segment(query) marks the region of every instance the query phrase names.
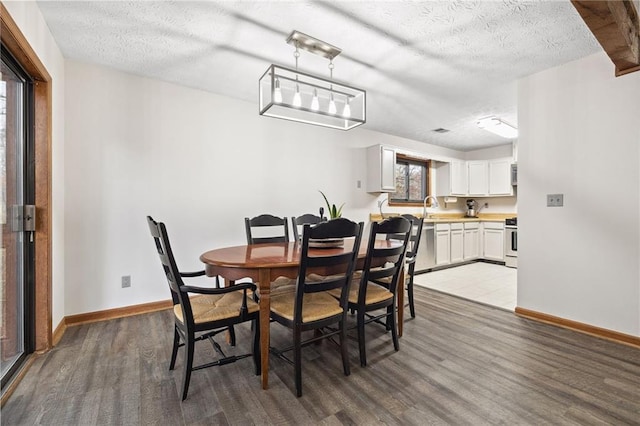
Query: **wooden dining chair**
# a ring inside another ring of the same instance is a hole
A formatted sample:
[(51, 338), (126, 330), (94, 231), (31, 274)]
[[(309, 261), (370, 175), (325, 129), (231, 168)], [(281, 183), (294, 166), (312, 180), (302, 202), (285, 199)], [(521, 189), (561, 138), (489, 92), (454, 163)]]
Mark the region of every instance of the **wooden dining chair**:
[[(309, 223), (304, 225), (301, 247), (301, 258), (295, 292), (280, 293), (271, 296), (271, 319), (291, 329), (293, 344), (287, 348), (271, 350), (275, 354), (294, 365), (296, 394), (299, 398), (302, 394), (302, 364), (301, 349), (306, 345), (335, 335), (339, 336), (344, 374), (349, 376), (350, 370), (346, 338), (347, 300), (362, 236), (363, 223), (356, 223), (344, 218), (340, 218), (327, 222), (320, 223), (312, 227)], [(348, 237), (354, 241), (351, 247), (347, 241), (344, 249), (309, 249), (310, 239), (334, 239)], [(313, 337), (303, 341), (301, 336), (304, 331), (324, 329)], [(294, 351), (292, 361), (283, 354), (289, 351)], [(340, 297), (333, 297), (329, 291), (336, 291)], [(337, 325), (337, 329), (329, 330), (323, 328)]]
[[(408, 296), (408, 304), (410, 311), (411, 317), (415, 319), (414, 288), (414, 277), (416, 264), (416, 260), (421, 238), (424, 218), (419, 218), (410, 214), (403, 214), (402, 216), (411, 222), (412, 228), (409, 244), (405, 258), (405, 264), (407, 268), (407, 273), (404, 281), (407, 282), (406, 288)], [(397, 235), (389, 234), (386, 239), (402, 239), (403, 234)]]
[[(263, 214), (252, 218), (245, 218), (245, 225), (247, 244), (275, 243), (282, 242), (289, 242), (288, 218), (284, 217), (282, 218), (269, 214)], [(254, 231), (261, 233), (260, 234), (268, 232), (269, 236), (258, 236), (254, 235)]]
[[(154, 221), (149, 215), (147, 220), (171, 293), (173, 303), (174, 335), (172, 352), (169, 369), (174, 369), (179, 347), (185, 347), (184, 371), (182, 385), (182, 400), (186, 400), (192, 371), (210, 367), (228, 364), (244, 358), (253, 356), (255, 375), (261, 374), (259, 315), (259, 304), (248, 297), (247, 290), (255, 291), (256, 285), (252, 283), (239, 283), (229, 287), (201, 287), (185, 285), (182, 278), (194, 277), (206, 275), (204, 271), (192, 272), (180, 272), (177, 267), (164, 223)], [(229, 327), (247, 321), (251, 321), (253, 340), (251, 353), (226, 356), (217, 342), (213, 338), (216, 334), (226, 331)], [(195, 343), (206, 339), (211, 342), (215, 351), (220, 355), (218, 360), (193, 367)]]
[[(391, 329), (393, 343), (395, 351), (399, 350), (396, 315), (397, 288), (401, 271), (404, 266), (405, 257), (411, 234), (412, 226), (410, 221), (404, 217), (398, 216), (379, 222), (372, 222), (366, 256), (363, 269), (357, 273), (348, 298), (348, 307), (356, 312), (357, 318), (357, 331), (361, 366), (367, 366), (366, 354), (365, 325), (374, 322), (381, 324)], [(376, 241), (380, 239), (384, 240), (389, 235), (394, 235), (393, 240), (399, 243), (386, 247), (376, 247)], [(385, 309), (384, 313), (372, 314), (368, 313)], [(334, 297), (338, 296), (337, 292), (333, 292)]]
[(309, 224), (314, 225), (327, 220), (324, 218), (311, 214), (304, 214), (297, 217), (291, 217), (291, 220), (294, 237), (294, 241), (300, 241), (301, 235), (299, 231), (299, 227), (301, 227), (305, 224)]

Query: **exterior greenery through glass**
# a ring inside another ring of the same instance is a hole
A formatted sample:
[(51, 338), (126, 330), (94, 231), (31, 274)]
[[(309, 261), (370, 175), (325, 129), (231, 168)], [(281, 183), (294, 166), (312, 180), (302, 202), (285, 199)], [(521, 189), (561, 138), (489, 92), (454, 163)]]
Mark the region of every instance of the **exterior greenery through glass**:
[(390, 202), (397, 203), (422, 203), (427, 194), (427, 188), (429, 187), (428, 176), (429, 178), (428, 167), (429, 163), (428, 160), (413, 159), (402, 157), (398, 157), (396, 161), (396, 191), (390, 195)]

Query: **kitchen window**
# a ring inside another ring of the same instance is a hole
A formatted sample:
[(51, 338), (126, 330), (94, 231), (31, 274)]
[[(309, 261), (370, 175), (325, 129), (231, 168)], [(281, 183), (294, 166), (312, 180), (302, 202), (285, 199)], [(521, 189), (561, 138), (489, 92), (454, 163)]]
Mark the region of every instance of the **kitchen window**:
[(422, 205), (424, 199), (428, 194), (428, 189), (430, 186), (430, 160), (417, 158), (401, 154), (397, 154), (396, 159), (396, 191), (389, 196), (389, 205)]

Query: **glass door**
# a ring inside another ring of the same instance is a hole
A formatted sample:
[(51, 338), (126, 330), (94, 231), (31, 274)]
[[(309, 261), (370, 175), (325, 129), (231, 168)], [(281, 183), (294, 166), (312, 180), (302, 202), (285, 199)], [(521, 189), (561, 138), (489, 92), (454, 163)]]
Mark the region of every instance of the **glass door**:
[(33, 145), (31, 131), (33, 97), (32, 84), (28, 76), (2, 46), (2, 57), (0, 91), (0, 228), (2, 235), (2, 243), (0, 250), (0, 361), (3, 389), (28, 354), (33, 351), (33, 322), (32, 318), (34, 251), (33, 232), (26, 231), (35, 221), (35, 209), (29, 209), (28, 205), (33, 204), (34, 182)]

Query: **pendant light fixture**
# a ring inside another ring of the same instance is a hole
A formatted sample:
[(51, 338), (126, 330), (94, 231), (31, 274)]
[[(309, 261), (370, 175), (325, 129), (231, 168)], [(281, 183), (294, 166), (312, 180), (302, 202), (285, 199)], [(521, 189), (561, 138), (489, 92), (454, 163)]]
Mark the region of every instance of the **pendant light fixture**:
[[(333, 59), (341, 53), (341, 49), (294, 30), (287, 38), (287, 42), (295, 47), (295, 70), (274, 64), (270, 65), (259, 81), (259, 111), (260, 115), (344, 130), (349, 130), (366, 122), (366, 91), (333, 79)], [(298, 68), (299, 48), (328, 59), (330, 74), (328, 79), (320, 76), (300, 71)]]

